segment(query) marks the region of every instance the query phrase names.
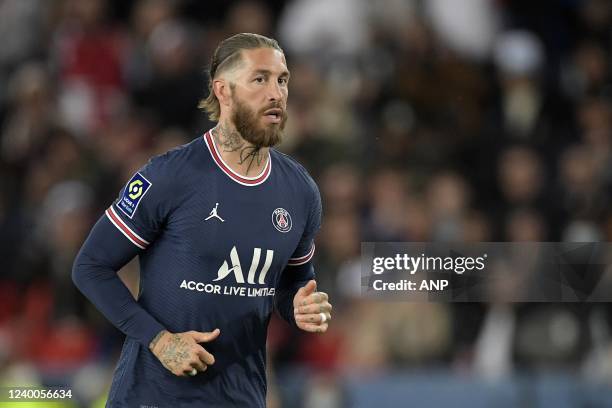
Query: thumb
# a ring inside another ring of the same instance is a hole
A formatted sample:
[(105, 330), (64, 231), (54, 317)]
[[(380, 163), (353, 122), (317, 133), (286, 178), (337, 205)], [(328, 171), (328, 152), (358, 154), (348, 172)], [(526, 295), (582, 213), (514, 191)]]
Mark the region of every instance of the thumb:
[(303, 292), (301, 293), (303, 296), (307, 296), (315, 292), (317, 287), (317, 284), (315, 280), (311, 280), (303, 287), (299, 289)]
[(207, 342), (209, 342), (215, 339), (219, 336), (220, 332), (221, 331), (217, 328), (211, 332), (195, 332), (197, 331), (192, 332), (192, 336), (194, 340), (198, 343)]

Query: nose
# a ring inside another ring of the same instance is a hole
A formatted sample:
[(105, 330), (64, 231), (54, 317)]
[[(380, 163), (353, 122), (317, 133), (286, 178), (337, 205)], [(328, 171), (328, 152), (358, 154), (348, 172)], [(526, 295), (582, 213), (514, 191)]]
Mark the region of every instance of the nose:
[(280, 86), (277, 81), (270, 81), (270, 85), (271, 84), (268, 88), (268, 97), (269, 101), (280, 101), (283, 97), (283, 92)]

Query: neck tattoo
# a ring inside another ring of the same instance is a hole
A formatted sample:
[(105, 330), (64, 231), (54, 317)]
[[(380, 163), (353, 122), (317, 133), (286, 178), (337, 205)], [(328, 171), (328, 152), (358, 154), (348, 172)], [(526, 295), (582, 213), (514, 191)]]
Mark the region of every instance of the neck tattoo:
[(261, 154), (261, 147), (254, 146), (246, 144), (239, 132), (224, 124), (220, 124), (212, 130), (211, 133), (215, 141), (224, 152), (232, 152), (239, 151), (239, 157), (238, 164), (242, 165), (248, 162), (246, 172), (249, 172), (255, 162), (258, 167), (263, 162), (263, 154)]
[(245, 142), (237, 131), (232, 129), (228, 126), (220, 124), (212, 130), (212, 134), (217, 144), (221, 147), (223, 151), (228, 152), (232, 152), (236, 151), (240, 149), (244, 146)]

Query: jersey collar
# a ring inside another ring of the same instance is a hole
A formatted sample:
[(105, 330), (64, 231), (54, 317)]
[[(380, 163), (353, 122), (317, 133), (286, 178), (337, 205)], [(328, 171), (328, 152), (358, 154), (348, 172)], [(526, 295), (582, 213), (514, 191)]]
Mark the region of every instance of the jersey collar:
[(214, 161), (221, 170), (234, 181), (242, 185), (249, 186), (255, 186), (261, 184), (267, 180), (271, 172), (272, 160), (269, 151), (266, 165), (259, 175), (252, 177), (243, 176), (232, 170), (222, 158), (212, 137), (210, 129), (203, 136), (205, 143)]

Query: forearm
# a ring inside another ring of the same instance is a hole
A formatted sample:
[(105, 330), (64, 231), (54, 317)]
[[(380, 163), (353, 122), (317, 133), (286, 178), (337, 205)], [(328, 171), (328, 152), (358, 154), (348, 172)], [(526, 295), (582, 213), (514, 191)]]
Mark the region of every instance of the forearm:
[(283, 272), (280, 283), (275, 294), (275, 306), (279, 315), (292, 326), (297, 328), (293, 310), (293, 300), (298, 290), (305, 285), (309, 280), (314, 279), (314, 269), (311, 262), (306, 263), (308, 264), (296, 266), (288, 266)]
[(297, 327), (294, 316), (293, 309), (293, 299), (299, 288), (284, 288), (277, 291), (275, 295), (276, 304), (276, 308), (279, 315), (293, 327)]
[(72, 273), (73, 281), (79, 289), (115, 327), (147, 347), (151, 341), (164, 327), (139, 305), (117, 274), (118, 270), (137, 254), (137, 250), (132, 243), (126, 240), (105, 217), (102, 217), (94, 227), (75, 260)]

